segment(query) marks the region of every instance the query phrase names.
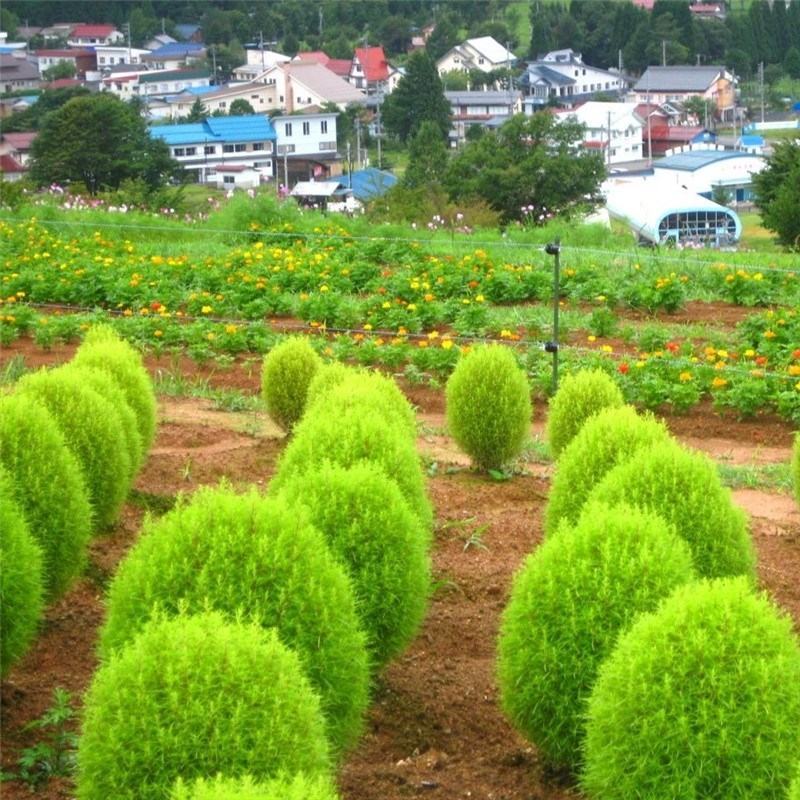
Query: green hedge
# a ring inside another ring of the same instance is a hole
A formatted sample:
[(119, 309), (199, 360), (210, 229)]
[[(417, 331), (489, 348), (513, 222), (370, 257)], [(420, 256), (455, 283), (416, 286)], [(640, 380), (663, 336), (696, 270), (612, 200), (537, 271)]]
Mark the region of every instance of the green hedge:
[(262, 394), (270, 417), (285, 431), (290, 431), (301, 418), (306, 406), (309, 384), (322, 365), (322, 361), (306, 337), (290, 337), (283, 340), (265, 355), (262, 367)]

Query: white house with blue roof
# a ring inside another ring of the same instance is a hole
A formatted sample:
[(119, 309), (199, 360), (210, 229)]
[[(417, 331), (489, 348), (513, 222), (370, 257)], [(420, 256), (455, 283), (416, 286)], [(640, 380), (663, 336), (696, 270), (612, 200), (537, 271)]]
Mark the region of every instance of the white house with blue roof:
[(211, 117), (199, 123), (152, 126), (150, 132), (151, 137), (163, 139), (169, 147), (172, 157), (188, 171), (194, 174), (199, 183), (216, 183), (218, 170), (231, 167), (249, 167), (258, 170), (264, 179), (270, 179), (273, 174), (273, 163), (277, 134), (269, 119), (263, 115), (243, 115), (245, 116)]

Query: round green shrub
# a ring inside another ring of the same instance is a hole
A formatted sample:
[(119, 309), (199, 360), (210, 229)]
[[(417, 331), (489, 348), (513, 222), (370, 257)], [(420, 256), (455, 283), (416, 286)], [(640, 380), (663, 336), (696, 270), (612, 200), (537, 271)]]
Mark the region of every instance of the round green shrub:
[(800, 800), (800, 761), (798, 761), (794, 779), (791, 784), (789, 789), (788, 800)]
[(412, 441), (416, 439), (417, 429), (415, 412), (393, 379), (375, 371), (362, 370), (331, 364), (323, 367), (312, 382), (309, 392), (309, 399), (306, 414), (321, 413), (335, 416), (344, 407), (355, 405), (366, 406), (383, 414), (388, 423), (397, 425), (406, 432)]
[(96, 326), (89, 331), (76, 353), (72, 362), (75, 366), (96, 368), (108, 372), (121, 388), (135, 414), (144, 454), (148, 452), (153, 443), (156, 427), (157, 405), (152, 382), (143, 364), (140, 354), (128, 343), (120, 339), (114, 331), (106, 326)]
[(305, 410), (309, 385), (312, 379), (323, 363), (306, 337), (289, 337), (269, 351), (264, 358), (262, 370), (262, 394), (270, 417), (285, 431), (290, 431), (301, 418)]
[(77, 375), (82, 382), (112, 404), (118, 416), (125, 445), (125, 449), (128, 454), (130, 467), (129, 482), (130, 488), (143, 462), (145, 454), (141, 437), (138, 428), (136, 416), (124, 393), (111, 374), (100, 369), (88, 367), (77, 366), (70, 362), (53, 371)]
[(198, 490), (189, 501), (148, 526), (119, 567), (108, 591), (106, 622), (100, 634), (100, 655), (106, 658), (131, 639), (155, 612), (174, 614), (183, 609), (193, 613), (208, 607), (234, 617), (240, 610), (263, 627), (275, 627), (282, 641), (296, 651), (313, 686), (319, 692), (332, 749), (338, 754), (352, 744), (361, 732), (363, 714), (368, 702), (369, 667), (365, 639), (356, 611), (352, 587), (343, 567), (331, 555), (321, 534), (311, 526), (306, 517), (279, 499), (266, 499), (254, 492), (239, 496), (226, 487)]
[(604, 409), (589, 419), (561, 453), (548, 495), (548, 503), (545, 515), (545, 530), (548, 535), (556, 531), (562, 521), (576, 522), (587, 498), (595, 486), (610, 470), (630, 457), (638, 450), (669, 439), (669, 434), (663, 423), (650, 416), (640, 416), (632, 406)]
[(700, 577), (719, 577), (739, 575), (754, 576), (755, 556), (745, 514), (733, 504), (729, 491), (722, 487), (715, 464), (704, 455), (686, 450), (673, 441), (666, 441), (638, 451), (629, 459), (609, 472), (590, 494), (589, 499), (609, 504), (628, 503), (663, 517), (690, 546), (696, 571)]
[(472, 352), (460, 358), (446, 385), (446, 411), (449, 430), (457, 443), (472, 459), (480, 469), (499, 469), (519, 455), (529, 434), (532, 411), (529, 386), (524, 371), (519, 367), (511, 350), (501, 345), (476, 347)]
[(561, 453), (589, 418), (604, 408), (616, 408), (624, 405), (624, 399), (621, 391), (611, 376), (601, 370), (581, 370), (563, 378), (556, 393), (550, 400), (547, 419), (547, 436), (553, 457), (558, 459)]
[(14, 499), (11, 481), (4, 469), (0, 466), (0, 608), (2, 612), (2, 625), (0, 629), (0, 676), (5, 676), (12, 665), (24, 654), (35, 634), (42, 614), (43, 600), (42, 551), (31, 535), (24, 518)]
[(289, 479), (279, 494), (292, 504), (305, 506), (312, 524), (324, 535), (333, 555), (341, 561), (351, 577), (356, 598), (356, 607), (368, 639), (368, 645), (373, 666), (381, 666), (402, 651), (415, 635), (426, 611), (430, 587), (429, 537), (403, 497), (397, 485), (377, 466), (367, 463), (354, 464), (350, 469), (324, 462), (319, 466)]
[(575, 769), (580, 763), (586, 705), (599, 668), (619, 636), (640, 612), (652, 610), (676, 587), (694, 578), (690, 549), (659, 517), (622, 505), (613, 507), (590, 505), (575, 527), (565, 524), (529, 557), (516, 577), (501, 626), (498, 649), (498, 674), (503, 708), (517, 728), (551, 761)]
[(112, 403), (86, 384), (78, 374), (59, 370), (53, 371), (41, 370), (22, 377), (17, 384), (17, 391), (40, 402), (52, 416), (64, 437), (68, 447), (80, 465), (93, 511), (94, 525), (101, 530), (115, 524), (129, 488), (130, 460), (122, 431), (122, 423)]
[(77, 797), (81, 800), (164, 800), (179, 777), (189, 780), (226, 770), (229, 774), (249, 774), (258, 780), (303, 771), (310, 775), (327, 775), (330, 767), (320, 702), (304, 675), (298, 657), (280, 641), (274, 630), (265, 631), (258, 626), (227, 621), (218, 613), (152, 619), (130, 644), (101, 665), (85, 697), (83, 726), (77, 754)]
[(425, 489), (425, 484), (420, 461), (414, 445), (398, 427), (387, 425), (384, 416), (377, 411), (353, 405), (341, 409), (337, 415), (316, 412), (307, 416), (297, 425), (293, 439), (285, 449), (278, 463), (278, 468), (270, 486), (273, 491), (281, 489), (288, 479), (318, 466), (326, 460), (344, 467), (350, 467), (362, 461), (374, 463), (395, 480), (408, 503), (428, 532), (432, 526), (432, 511)]
[(170, 796), (170, 800), (337, 800), (337, 796), (329, 781), (322, 777), (309, 778), (302, 773), (290, 778), (275, 778), (258, 784), (249, 776), (230, 778), (220, 775), (213, 779), (198, 779), (189, 787), (182, 780), (177, 783)]
[(91, 533), (91, 511), (81, 470), (52, 417), (43, 406), (33, 399), (15, 394), (0, 398), (0, 465), (7, 470), (13, 487), (14, 498), (27, 523), (29, 532), (42, 548), (45, 599), (54, 599), (64, 592), (73, 578), (81, 572), (85, 562), (86, 546)]
[(620, 639), (602, 668), (588, 704), (584, 786), (590, 797), (625, 800), (635, 797), (658, 798), (701, 798), (705, 800), (784, 800), (800, 749), (800, 650), (789, 619), (775, 608), (766, 597), (753, 594), (746, 578), (698, 582), (679, 588), (653, 613), (642, 615)]
[(795, 434), (792, 458), (792, 472), (795, 496), (797, 500), (798, 504), (800, 504), (800, 432)]

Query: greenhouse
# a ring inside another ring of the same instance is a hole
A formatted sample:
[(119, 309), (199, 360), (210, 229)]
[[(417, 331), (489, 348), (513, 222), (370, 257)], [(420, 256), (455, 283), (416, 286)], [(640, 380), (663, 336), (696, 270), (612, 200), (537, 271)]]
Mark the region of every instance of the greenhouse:
[(633, 184), (623, 184), (610, 187), (607, 196), (607, 207), (611, 217), (627, 222), (641, 243), (718, 247), (731, 246), (739, 240), (742, 228), (738, 215), (732, 210), (685, 189), (666, 186), (662, 183), (644, 181)]

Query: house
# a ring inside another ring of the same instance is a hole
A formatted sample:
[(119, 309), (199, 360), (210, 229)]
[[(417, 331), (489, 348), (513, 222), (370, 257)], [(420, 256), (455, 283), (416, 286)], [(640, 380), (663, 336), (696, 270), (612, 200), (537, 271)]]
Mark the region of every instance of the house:
[(525, 93), (525, 103), (526, 113), (530, 114), (549, 104), (557, 104), (563, 106), (572, 106), (591, 99), (600, 93), (617, 97), (626, 89), (627, 85), (623, 77), (618, 73), (590, 66), (583, 61), (582, 54), (569, 49), (562, 49), (548, 53), (536, 61), (529, 63), (520, 80), (520, 85)]
[[(426, 47), (428, 40), (435, 29), (435, 25), (430, 25), (417, 30), (412, 35), (410, 44), (407, 50), (408, 53), (423, 49)], [(413, 27), (411, 31), (415, 31)]]
[[(163, 139), (169, 147), (171, 155), (200, 183), (217, 182), (217, 172), (221, 167), (242, 166), (260, 170), (261, 174), (268, 176), (273, 175), (273, 161), (276, 138), (276, 132), (268, 118), (262, 115), (249, 115), (228, 117), (212, 117), (197, 123), (151, 126), (150, 137)], [(223, 174), (233, 175), (232, 180), (222, 182), (236, 184), (235, 174), (223, 170)]]
[(204, 69), (192, 70), (172, 70), (144, 71), (112, 75), (102, 80), (100, 85), (101, 91), (110, 91), (123, 99), (129, 100), (133, 97), (153, 97), (179, 93), (189, 88), (206, 87), (210, 86), (210, 73)]
[(390, 81), (392, 74), (398, 72), (389, 63), (381, 46), (372, 46), (361, 48), (356, 48), (351, 63), (348, 79), (356, 88), (361, 89), (369, 95), (376, 94), (387, 94), (396, 84), (396, 80)]
[(104, 46), (115, 44), (124, 41), (124, 34), (117, 29), (114, 25), (106, 24), (78, 24), (72, 28), (71, 32), (68, 37), (67, 42), (71, 47)]
[(209, 114), (219, 113), (228, 114), (232, 105), (238, 99), (247, 101), (256, 113), (267, 113), (281, 107), (277, 103), (277, 94), (274, 86), (261, 83), (248, 83), (223, 86), (190, 87), (180, 92), (155, 99), (148, 104), (149, 117), (156, 119), (175, 119), (187, 116), (198, 99), (201, 103), (205, 112)]
[(173, 70), (193, 64), (206, 58), (206, 48), (201, 44), (190, 42), (180, 42), (165, 45), (141, 57), (141, 63), (146, 64), (150, 69), (165, 70)]
[(364, 93), (324, 66), (318, 63), (299, 61), (283, 65), (282, 70), (288, 77), (285, 108), (289, 113), (313, 106), (321, 107), (327, 103), (333, 103), (343, 111), (350, 104), (363, 104), (365, 97)]
[(275, 116), (272, 120), (277, 136), (277, 150), (276, 179), (286, 186), (291, 186), (301, 180), (322, 180), (342, 173), (342, 159), (337, 150), (337, 113), (299, 113), (299, 114)]
[(373, 168), (365, 168), (342, 176), (335, 180), (315, 181), (302, 181), (297, 183), (291, 192), (291, 196), (298, 200), (301, 205), (308, 207), (321, 208), (329, 211), (351, 213), (362, 210), (367, 203), (385, 194), (398, 180), (393, 174)]
[(327, 181), (317, 181), (312, 179), (295, 182), (290, 194), (302, 207), (323, 210), (352, 210), (352, 192), (347, 189), (342, 182), (337, 180)]
[(4, 181), (13, 182), (18, 181), (25, 177), (28, 167), (23, 165), (12, 156), (5, 154), (0, 154), (0, 181)]
[(654, 103), (661, 104), (673, 101), (683, 102), (692, 97), (700, 97), (710, 101), (721, 119), (732, 118), (735, 101), (735, 89), (733, 77), (723, 66), (672, 66), (670, 67), (649, 67), (632, 89), (630, 98), (638, 103)]
[(586, 130), (583, 147), (600, 152), (607, 164), (612, 164), (642, 159), (642, 121), (635, 113), (635, 103), (608, 103), (591, 101), (570, 110), (558, 112), (555, 119), (562, 120), (573, 119), (585, 126)]
[(336, 59), (330, 58), (327, 54), (322, 51), (301, 51), (291, 60), (294, 62), (305, 62), (318, 63), (325, 67), (335, 74), (348, 81), (352, 64), (352, 59)]
[(445, 91), (444, 94), (451, 106), (452, 111), (451, 120), (452, 125), (449, 135), (449, 140), (451, 147), (457, 146), (465, 141), (467, 130), (474, 125), (482, 125), (493, 118), (502, 117), (508, 118), (522, 111), (522, 94), (517, 91)]
[(90, 49), (72, 48), (74, 49), (42, 49), (35, 52), (35, 56), (40, 76), (48, 69), (58, 64), (63, 63), (71, 64), (75, 71), (75, 75), (81, 78), (85, 77), (87, 71), (95, 70), (97, 65), (97, 58), (95, 52)]
[(467, 72), (474, 71), (491, 72), (498, 69), (507, 68), (515, 64), (517, 59), (513, 53), (490, 36), (467, 39), (463, 44), (454, 47), (438, 60), (436, 65), (440, 76), (453, 71)]
[(260, 47), (248, 47), (246, 50), (246, 66), (256, 67), (264, 70), (269, 67), (291, 61), (291, 58), (281, 53)]
[(151, 51), (150, 49), (128, 47), (123, 45), (116, 45), (114, 46), (103, 46), (95, 48), (97, 67), (99, 70), (104, 71), (109, 67), (121, 64), (141, 64), (143, 57), (149, 55)]
[(176, 43), (177, 40), (165, 33), (161, 33), (156, 35), (147, 42), (146, 42), (144, 46), (148, 51), (152, 51), (158, 49), (163, 46), (169, 44)]
[(256, 189), (263, 183), (269, 182), (271, 175), (265, 173), (263, 169), (239, 164), (226, 164), (217, 166), (211, 180), (219, 189), (236, 190)]
[(25, 89), (34, 89), (40, 87), (40, 76), (38, 65), (26, 59), (24, 50), (11, 55), (5, 54), (0, 54), (0, 92), (7, 93)]
[(188, 23), (186, 24), (176, 24), (174, 27), (176, 34), (181, 41), (198, 43), (202, 42), (202, 30), (200, 25)]
[(692, 15), (699, 19), (716, 19), (722, 21), (726, 20), (727, 12), (727, 6), (725, 0), (713, 0), (709, 2), (706, 0), (701, 0), (690, 5), (690, 11)]
[(35, 131), (27, 131), (25, 132), (9, 132), (0, 134), (0, 155), (6, 155), (10, 156), (17, 162), (24, 167), (29, 163), (31, 146), (33, 141), (39, 134)]

